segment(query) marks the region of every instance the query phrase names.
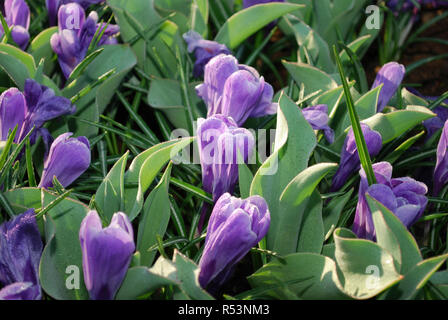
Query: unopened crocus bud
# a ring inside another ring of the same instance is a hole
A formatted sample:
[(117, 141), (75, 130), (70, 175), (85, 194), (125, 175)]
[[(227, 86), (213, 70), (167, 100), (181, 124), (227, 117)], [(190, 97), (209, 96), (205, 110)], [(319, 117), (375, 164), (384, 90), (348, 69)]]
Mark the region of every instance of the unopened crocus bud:
[(77, 3), (83, 7), (83, 8), (87, 8), (89, 6), (93, 4), (95, 4), (105, 1), (103, 0), (46, 0), (46, 4), (47, 10), (49, 15), (50, 25), (54, 26), (57, 22), (57, 17), (58, 11), (61, 5), (66, 4), (73, 2)]
[(331, 144), (334, 142), (334, 137), (335, 133), (328, 125), (329, 120), (328, 113), (328, 106), (322, 104), (320, 105), (312, 106), (302, 109), (302, 114), (303, 112), (304, 117), (309, 123), (314, 130), (323, 130), (325, 135), (326, 140)]
[(261, 117), (267, 115), (271, 115), (277, 113), (278, 104), (272, 102), (274, 92), (272, 86), (264, 81), (255, 69), (248, 66), (238, 64), (237, 59), (230, 55), (221, 54), (211, 59), (205, 68), (204, 79), (204, 83), (196, 87), (197, 94), (203, 99), (207, 106), (208, 110), (208, 116), (219, 114), (225, 115), (233, 118), (237, 124), (241, 126), (250, 117)]
[(372, 86), (372, 90), (373, 89), (383, 84), (379, 95), (377, 107), (377, 112), (381, 112), (387, 105), (396, 92), (400, 85), (403, 80), (406, 71), (404, 66), (396, 62), (391, 62), (386, 64), (380, 69)]
[(53, 50), (58, 56), (59, 63), (65, 77), (68, 78), (77, 65), (86, 57), (89, 47), (98, 29), (101, 28), (98, 34), (105, 30), (97, 46), (118, 43), (114, 37), (119, 31), (119, 27), (114, 25), (98, 24), (98, 15), (93, 10), (86, 19), (84, 10), (78, 3), (70, 3), (60, 7), (58, 13), (58, 33), (54, 34), (51, 39), (51, 46)]
[(232, 192), (238, 178), (238, 151), (246, 164), (252, 155), (255, 144), (255, 140), (251, 132), (243, 128), (239, 128), (232, 118), (225, 117), (221, 115), (217, 115), (204, 119), (199, 119), (197, 128), (198, 142), (202, 172), (203, 189), (212, 194), (215, 201), (225, 192)]
[(381, 162), (373, 165), (373, 168), (377, 182), (369, 187), (367, 178), (363, 169), (360, 170), (360, 174), (361, 180), (359, 188), (358, 201), (353, 228), (354, 233), (360, 238), (374, 240), (376, 236), (371, 212), (366, 199), (366, 194), (368, 194), (386, 207), (396, 215), (404, 225), (408, 228), (420, 218), (424, 211), (428, 201), (425, 195), (428, 190), (425, 184), (408, 177), (396, 178), (392, 178), (392, 165), (387, 162)]
[(0, 292), (0, 299), (9, 300), (37, 300), (41, 299), (41, 289), (39, 281), (38, 272), (43, 246), (40, 233), (37, 224), (34, 209), (31, 209), (7, 222), (3, 223), (0, 227), (0, 283), (5, 286)]
[[(29, 40), (30, 36), (28, 31), (30, 23), (30, 10), (28, 6), (24, 0), (5, 0), (4, 5), (4, 11), (6, 24), (7, 24), (11, 31), (11, 36), (15, 43), (23, 50), (27, 47)], [(4, 30), (2, 25), (0, 23), (0, 39), (4, 34)]]
[(52, 144), (48, 155), (44, 163), (44, 168), (39, 186), (45, 188), (53, 187), (53, 178), (56, 177), (63, 187), (67, 187), (83, 173), (87, 170), (90, 165), (91, 157), (90, 145), (88, 139), (84, 137), (71, 138), (72, 133), (65, 133), (56, 138)]
[(132, 226), (128, 218), (124, 213), (120, 212), (114, 214), (109, 227), (103, 228), (101, 221), (96, 211), (90, 211), (83, 220), (80, 229), (79, 236), (82, 250), (84, 279), (86, 287), (92, 300), (113, 300), (125, 276), (133, 254), (135, 246)]
[[(331, 190), (334, 191), (338, 191), (344, 184), (352, 173), (360, 169), (360, 160), (353, 131), (351, 128), (345, 140), (341, 153), (341, 160), (337, 171), (333, 178)], [(382, 138), (380, 133), (372, 129), (367, 125), (361, 122), (361, 128), (370, 156), (376, 156), (382, 148)]]
[(448, 146), (448, 119), (444, 125), (437, 149), (437, 160), (434, 172), (433, 189), (433, 194), (438, 196), (444, 186), (448, 183), (448, 156), (447, 152)]
[(229, 278), (235, 265), (266, 235), (270, 224), (270, 215), (266, 201), (261, 196), (253, 196), (243, 200), (238, 198), (233, 197), (229, 194), (225, 192), (219, 199), (215, 205), (209, 221), (203, 254), (199, 264), (200, 269), (199, 282), (203, 288), (209, 288), (212, 293), (217, 291)]
[(16, 88), (10, 88), (2, 93), (0, 96), (0, 141), (4, 141), (8, 139), (8, 133), (18, 126), (17, 132), (14, 140), (17, 144), (19, 137), (25, 119), (27, 110), (25, 96)]
[(204, 72), (205, 65), (214, 57), (220, 54), (231, 54), (231, 51), (223, 44), (213, 41), (203, 39), (200, 34), (192, 30), (182, 35), (188, 46), (188, 50), (190, 53), (194, 52), (196, 59), (194, 66), (193, 75), (198, 78), (203, 76)]

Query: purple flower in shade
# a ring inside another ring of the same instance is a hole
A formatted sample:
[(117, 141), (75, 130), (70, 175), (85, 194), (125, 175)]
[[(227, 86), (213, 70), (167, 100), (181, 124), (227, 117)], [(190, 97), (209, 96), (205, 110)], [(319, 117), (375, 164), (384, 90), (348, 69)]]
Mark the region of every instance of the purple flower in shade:
[(77, 3), (83, 7), (84, 9), (90, 6), (90, 5), (97, 4), (104, 1), (105, 0), (46, 0), (46, 6), (48, 11), (50, 22), (52, 26), (56, 25), (57, 14), (60, 7), (62, 5), (74, 2)]
[[(30, 36), (28, 31), (30, 23), (30, 10), (28, 6), (24, 0), (5, 0), (4, 5), (4, 11), (6, 23), (10, 29), (12, 38), (15, 43), (23, 50), (27, 47), (29, 40)], [(5, 34), (4, 30), (2, 25), (0, 23), (0, 38)]]
[(200, 34), (192, 30), (183, 35), (184, 40), (188, 43), (188, 50), (190, 53), (194, 52), (196, 59), (193, 72), (194, 76), (198, 78), (203, 76), (204, 72), (205, 65), (214, 57), (220, 54), (231, 54), (231, 51), (224, 45), (217, 42), (208, 40), (204, 40)]
[[(345, 140), (341, 153), (341, 160), (337, 171), (333, 178), (331, 189), (333, 192), (339, 190), (344, 184), (351, 174), (360, 169), (360, 160), (353, 131), (351, 128)], [(376, 156), (382, 148), (382, 138), (379, 132), (371, 129), (368, 125), (361, 123), (361, 128), (370, 156)]]
[(267, 232), (270, 224), (270, 215), (266, 201), (261, 196), (253, 196), (244, 200), (233, 197), (229, 194), (225, 193), (219, 199), (215, 205), (209, 221), (203, 254), (199, 264), (200, 269), (199, 282), (203, 288), (209, 287), (211, 292), (216, 292), (219, 288), (230, 276), (234, 267), (249, 251), (254, 246), (263, 239)]
[(302, 109), (302, 112), (306, 120), (310, 123), (311, 127), (315, 130), (323, 130), (327, 141), (331, 144), (334, 142), (334, 137), (335, 133), (328, 125), (329, 118), (328, 115), (328, 105), (315, 105), (317, 106), (312, 106)]
[(438, 195), (442, 189), (448, 181), (448, 156), (447, 152), (448, 144), (448, 121), (446, 121), (443, 128), (441, 137), (440, 138), (437, 149), (437, 160), (434, 172), (433, 191), (433, 195)]
[(360, 174), (361, 180), (359, 189), (358, 200), (353, 228), (354, 233), (360, 238), (371, 240), (375, 240), (375, 231), (372, 216), (366, 198), (366, 193), (381, 203), (395, 214), (406, 227), (408, 228), (420, 218), (424, 211), (428, 201), (425, 195), (428, 190), (425, 184), (408, 177), (396, 178), (392, 178), (392, 165), (387, 162), (381, 162), (373, 165), (373, 169), (376, 177), (377, 183), (369, 186), (364, 170), (360, 169)]
[(284, 0), (243, 0), (243, 8), (247, 8), (258, 4), (262, 4), (274, 2), (284, 2)]
[(238, 125), (242, 125), (250, 117), (258, 117), (275, 114), (277, 111), (278, 104), (272, 102), (274, 92), (272, 86), (264, 81), (264, 78), (259, 76), (258, 72), (254, 69), (248, 66), (238, 64), (237, 59), (230, 55), (221, 54), (211, 59), (205, 67), (204, 82), (196, 87), (197, 94), (203, 99), (208, 108), (208, 116), (219, 114), (232, 117)]
[[(427, 131), (427, 139), (428, 139), (432, 136), (439, 130), (444, 127), (444, 123), (448, 120), (448, 108), (443, 106), (436, 106), (432, 111), (437, 114), (437, 117), (432, 118), (424, 121), (423, 124), (425, 127)], [(448, 101), (444, 102), (447, 103)]]
[(232, 193), (238, 178), (238, 151), (246, 164), (252, 155), (255, 144), (255, 140), (251, 132), (243, 128), (239, 128), (232, 118), (225, 117), (221, 115), (215, 115), (205, 119), (199, 119), (197, 128), (198, 142), (202, 172), (203, 189), (207, 192), (212, 193), (215, 202), (222, 194), (228, 192)]
[(68, 3), (70, 4), (60, 6), (58, 14), (58, 33), (54, 34), (51, 39), (51, 45), (53, 50), (58, 56), (59, 63), (65, 77), (68, 78), (77, 65), (85, 58), (92, 40), (97, 30), (102, 28), (99, 34), (106, 28), (103, 35), (98, 43), (98, 46), (117, 43), (117, 40), (113, 37), (119, 33), (119, 27), (116, 25), (102, 25), (97, 23), (98, 17), (97, 12), (91, 12), (87, 18), (85, 18), (85, 13), (83, 8), (77, 3)]
[(37, 224), (34, 209), (31, 209), (7, 222), (3, 223), (0, 227), (0, 283), (6, 286), (0, 292), (0, 299), (5, 300), (37, 300), (41, 299), (41, 288), (39, 283), (38, 272), (43, 246)]
[[(427, 5), (431, 6), (435, 8), (448, 5), (448, 1), (444, 0), (412, 0), (414, 1), (409, 0), (390, 0), (387, 2), (387, 6), (393, 10), (397, 14), (401, 11), (413, 11), (414, 15), (418, 13), (419, 9), (415, 4), (415, 2), (423, 6)], [(402, 1), (402, 5), (400, 8), (400, 2)]]
[(378, 73), (374, 82), (371, 89), (373, 89), (383, 84), (379, 96), (377, 108), (377, 112), (381, 112), (387, 105), (396, 92), (400, 85), (403, 80), (406, 71), (404, 66), (395, 62), (389, 62), (382, 67)]
[(46, 143), (50, 139), (47, 129), (43, 128), (44, 123), (60, 116), (74, 113), (76, 109), (67, 98), (56, 96), (53, 90), (42, 85), (31, 79), (26, 79), (25, 84), (24, 93), (20, 92), (17, 88), (11, 88), (7, 90), (0, 95), (0, 141), (7, 140), (8, 132), (18, 126), (15, 142), (20, 142), (29, 132), (35, 126), (35, 130), (31, 135), (30, 140), (33, 145), (38, 134), (42, 135)]
[(86, 287), (92, 300), (113, 300), (125, 276), (135, 248), (133, 232), (132, 226), (127, 216), (121, 212), (115, 213), (112, 218), (110, 225), (103, 229), (101, 221), (96, 211), (90, 211), (82, 222), (80, 229), (79, 235), (83, 259), (83, 270)]
[(53, 186), (53, 179), (55, 175), (63, 187), (67, 187), (83, 173), (87, 170), (90, 165), (91, 158), (90, 145), (88, 139), (85, 137), (70, 138), (73, 133), (65, 133), (56, 138), (52, 144), (48, 155), (44, 163), (44, 167), (39, 187), (48, 188)]

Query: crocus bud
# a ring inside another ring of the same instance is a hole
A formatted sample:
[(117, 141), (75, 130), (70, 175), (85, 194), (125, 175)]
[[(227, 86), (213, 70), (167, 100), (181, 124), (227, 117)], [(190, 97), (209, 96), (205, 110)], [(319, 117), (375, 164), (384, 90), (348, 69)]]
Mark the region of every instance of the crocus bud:
[(8, 139), (8, 133), (18, 126), (16, 136), (14, 141), (17, 143), (25, 118), (27, 109), (26, 105), (26, 101), (24, 95), (16, 88), (10, 88), (2, 93), (0, 96), (0, 141), (4, 141)]
[(70, 3), (60, 7), (58, 13), (58, 33), (54, 34), (51, 39), (51, 45), (53, 50), (58, 56), (59, 63), (65, 77), (68, 78), (77, 65), (85, 58), (93, 38), (98, 29), (103, 28), (97, 33), (100, 34), (105, 27), (103, 35), (98, 43), (98, 47), (105, 44), (112, 44), (116, 43), (115, 35), (119, 33), (119, 27), (115, 25), (110, 25), (106, 27), (105, 23), (102, 27), (98, 22), (98, 17), (96, 12), (91, 12), (87, 18), (85, 18), (85, 13), (83, 8), (77, 3)]
[(377, 183), (369, 186), (364, 170), (360, 169), (360, 174), (361, 180), (359, 189), (358, 200), (353, 228), (354, 233), (360, 238), (374, 240), (376, 236), (371, 212), (366, 199), (366, 194), (368, 194), (386, 207), (396, 215), (404, 225), (408, 228), (420, 218), (426, 208), (427, 202), (426, 194), (428, 190), (425, 184), (408, 177), (396, 178), (392, 178), (392, 165), (387, 162), (381, 162), (373, 165), (373, 169), (376, 177)]
[(52, 144), (48, 155), (44, 163), (44, 167), (39, 187), (48, 188), (53, 186), (53, 179), (55, 175), (63, 187), (67, 187), (83, 173), (87, 170), (90, 165), (91, 157), (90, 147), (88, 139), (85, 137), (70, 138), (73, 133), (65, 133), (56, 138)]
[(203, 76), (204, 72), (205, 65), (214, 57), (220, 54), (231, 54), (231, 51), (223, 44), (213, 41), (203, 39), (200, 34), (192, 30), (191, 30), (183, 35), (184, 40), (187, 42), (188, 48), (188, 52), (194, 52), (196, 59), (194, 66), (193, 75), (198, 78)]
[(278, 105), (272, 102), (274, 92), (272, 86), (264, 81), (264, 78), (260, 76), (256, 70), (248, 66), (243, 65), (239, 65), (237, 59), (230, 55), (221, 54), (211, 59), (205, 67), (204, 79), (204, 83), (196, 87), (197, 94), (203, 99), (208, 108), (208, 116), (218, 114), (222, 114), (233, 118), (238, 125), (242, 125), (250, 117), (259, 117), (276, 113)]
[(242, 157), (242, 159), (246, 164), (252, 155), (255, 144), (255, 140), (251, 132), (243, 128), (239, 128), (232, 118), (228, 118), (221, 115), (217, 115), (204, 119), (199, 119), (197, 128), (198, 142), (202, 172), (203, 189), (212, 194), (215, 201), (225, 192), (232, 192), (238, 178), (238, 151)]
[(95, 4), (105, 1), (103, 0), (46, 0), (46, 5), (49, 16), (50, 21), (50, 25), (54, 26), (55, 24), (56, 26), (58, 11), (61, 5), (66, 4), (73, 2), (78, 4), (85, 8), (93, 4)]
[[(360, 160), (353, 131), (351, 128), (345, 140), (341, 153), (341, 160), (337, 171), (333, 178), (331, 190), (334, 191), (338, 191), (342, 187), (349, 177), (349, 176), (360, 168)], [(370, 156), (376, 156), (382, 148), (382, 138), (380, 133), (372, 129), (367, 125), (361, 122), (361, 128)]]
[(448, 182), (448, 156), (447, 152), (448, 144), (448, 119), (444, 125), (437, 149), (437, 160), (434, 172), (433, 189), (433, 194), (438, 195), (442, 189)]
[(380, 69), (372, 86), (372, 90), (373, 89), (383, 84), (383, 86), (379, 95), (377, 107), (377, 112), (381, 112), (387, 105), (396, 92), (402, 81), (404, 77), (406, 71), (404, 66), (395, 62), (391, 62), (386, 64)]
[(302, 114), (303, 112), (304, 117), (309, 123), (314, 130), (323, 130), (327, 141), (331, 144), (334, 142), (334, 137), (335, 133), (328, 125), (329, 120), (328, 113), (328, 105), (320, 105), (312, 106), (302, 109)]
[(5, 286), (0, 292), (0, 297), (4, 299), (37, 300), (41, 299), (41, 288), (39, 283), (38, 272), (43, 246), (37, 224), (34, 209), (31, 209), (7, 222), (3, 223), (0, 227), (0, 283)]
[(216, 291), (231, 275), (233, 268), (249, 251), (253, 247), (266, 235), (270, 224), (270, 215), (266, 201), (261, 196), (253, 196), (244, 200), (230, 196), (231, 195), (225, 192), (219, 199), (215, 205), (209, 221), (203, 254), (199, 264), (200, 269), (199, 282), (203, 288), (209, 287), (211, 292)]
[[(11, 30), (11, 36), (15, 43), (23, 50), (27, 47), (29, 40), (30, 36), (28, 31), (30, 23), (30, 10), (28, 6), (24, 0), (5, 0), (4, 4), (5, 16), (6, 23)], [(0, 38), (3, 36), (4, 32), (3, 26), (0, 23)]]
[(90, 211), (83, 220), (80, 229), (79, 236), (82, 250), (84, 279), (86, 287), (92, 300), (113, 300), (125, 276), (135, 248), (132, 226), (127, 216), (121, 212), (115, 213), (112, 218), (110, 225), (103, 229), (101, 221), (96, 211)]

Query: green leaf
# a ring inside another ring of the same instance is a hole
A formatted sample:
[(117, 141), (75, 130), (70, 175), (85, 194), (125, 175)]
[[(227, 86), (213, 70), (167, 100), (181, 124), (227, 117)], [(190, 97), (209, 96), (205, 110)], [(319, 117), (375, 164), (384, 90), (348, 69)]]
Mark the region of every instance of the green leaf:
[(41, 188), (21, 188), (19, 189), (15, 189), (4, 192), (3, 194), (8, 201), (11, 205), (17, 215), (18, 214), (22, 213), (31, 208), (37, 209), (41, 208)]
[(206, 38), (208, 31), (209, 8), (209, 4), (208, 0), (193, 0), (191, 3), (191, 10), (189, 22), (190, 28), (200, 34), (205, 38)]
[(338, 85), (334, 79), (329, 75), (323, 71), (319, 69), (308, 64), (303, 63), (299, 62), (296, 63), (292, 62), (283, 61), (283, 64), (286, 68), (294, 80), (299, 86), (303, 84), (305, 88), (304, 94), (307, 95), (320, 90), (324, 92), (338, 87)]
[(366, 197), (371, 211), (376, 233), (377, 243), (392, 254), (396, 263), (396, 268), (401, 274), (405, 274), (418, 263), (422, 260), (422, 257), (416, 241), (397, 217), (379, 202), (367, 194)]
[(138, 227), (137, 246), (136, 246), (141, 255), (141, 264), (150, 267), (155, 257), (156, 251), (149, 251), (148, 249), (157, 243), (157, 236), (163, 238), (170, 219), (170, 210), (168, 188), (169, 190), (169, 180), (171, 173), (172, 163), (170, 163), (167, 168), (162, 178), (159, 183), (150, 194), (145, 202), (143, 214)]
[(291, 293), (302, 299), (318, 300), (329, 299), (347, 299), (348, 297), (342, 292), (342, 288), (338, 278), (335, 261), (327, 257), (311, 253), (295, 253), (286, 256), (281, 260), (275, 259), (258, 270), (252, 275), (248, 277), (249, 282), (254, 289), (248, 298), (257, 299), (264, 299), (268, 298), (281, 299), (290, 299)]
[[(174, 127), (188, 129), (186, 114), (185, 116), (185, 107), (183, 102), (181, 85), (178, 81), (171, 79), (164, 79), (156, 78), (151, 81), (151, 83), (148, 95), (148, 104), (153, 108), (161, 110), (168, 118)], [(191, 84), (188, 89), (190, 100), (191, 98), (191, 105), (196, 108), (195, 113), (199, 113), (196, 107), (201, 101), (195, 92), (195, 84)]]
[(336, 67), (331, 57), (330, 51), (327, 43), (322, 39), (318, 33), (313, 30), (310, 26), (300, 19), (294, 16), (289, 14), (284, 17), (286, 23), (293, 32), (298, 43), (299, 47), (305, 46), (308, 52), (313, 59), (314, 65), (318, 66), (324, 71), (328, 73), (333, 73), (336, 71)]
[(324, 104), (328, 106), (328, 110), (329, 118), (333, 119), (336, 112), (343, 96), (343, 88), (344, 87), (340, 86), (339, 87), (329, 90), (321, 94), (317, 97), (312, 100), (311, 105), (313, 105)]
[(351, 197), (353, 193), (353, 189), (350, 190), (343, 195), (339, 197), (333, 198), (323, 210), (323, 214), (324, 232), (327, 238), (331, 237), (332, 231), (330, 235), (329, 232), (335, 229), (345, 206)]
[[(88, 293), (82, 280), (82, 254), (79, 239), (79, 231), (81, 223), (88, 212), (89, 208), (80, 202), (66, 198), (56, 206), (50, 210), (45, 217), (46, 232), (49, 238), (43, 251), (39, 271), (39, 276), (43, 290), (54, 299), (63, 300), (84, 300), (89, 298)], [(67, 271), (68, 266), (74, 266), (79, 270), (80, 282), (80, 288), (71, 290), (67, 288), (66, 281), (70, 275)], [(42, 207), (44, 207), (57, 198), (57, 196), (42, 189)]]
[(368, 124), (371, 129), (378, 131), (382, 135), (383, 144), (386, 144), (422, 122), (423, 121), (437, 116), (427, 108), (419, 106), (408, 106), (405, 110), (401, 110), (385, 114), (379, 113), (361, 122)]
[(335, 230), (334, 234), (335, 246), (335, 257), (337, 266), (342, 274), (341, 278), (341, 282), (344, 292), (357, 299), (368, 299), (373, 297), (397, 283), (402, 278), (396, 270), (394, 266), (394, 259), (390, 253), (375, 243), (370, 241), (352, 238), (353, 234), (348, 230), (339, 228)]
[(179, 283), (170, 279), (154, 273), (149, 269), (145, 267), (133, 267), (128, 270), (124, 280), (116, 296), (116, 300), (136, 300), (149, 293), (150, 293), (159, 288), (166, 285), (174, 285)]
[(206, 291), (201, 288), (198, 278), (200, 270), (196, 264), (185, 256), (180, 253), (179, 251), (175, 250), (173, 260), (174, 265), (177, 271), (176, 277), (181, 283), (179, 287), (186, 295), (195, 300), (213, 300), (213, 297), (209, 295)]
[(95, 195), (95, 200), (96, 206), (98, 206), (102, 213), (102, 217), (107, 218), (107, 222), (111, 221), (113, 214), (124, 209), (124, 174), (129, 153), (127, 151), (116, 163), (104, 179), (97, 191)]
[[(273, 248), (277, 234), (280, 221), (280, 212), (279, 208), (280, 196), (285, 188), (295, 176), (304, 170), (308, 165), (309, 158), (317, 143), (314, 131), (306, 120), (296, 104), (288, 97), (283, 92), (279, 100), (279, 107), (277, 115), (277, 128), (273, 153), (257, 171), (252, 182), (250, 194), (263, 196), (268, 204), (271, 215), (271, 219), (270, 230), (267, 237), (267, 244), (269, 249)], [(291, 252), (295, 252), (296, 248), (295, 245)]]
[(34, 58), (34, 61), (40, 61), (41, 59), (45, 59), (45, 64), (44, 69), (46, 74), (50, 74), (56, 64), (52, 60), (52, 58), (55, 54), (52, 49), (50, 41), (53, 34), (58, 33), (58, 27), (52, 27), (47, 29), (46, 29), (39, 33), (31, 42), (28, 50)]
[(312, 194), (307, 202), (307, 206), (302, 216), (302, 220), (299, 235), (298, 241), (297, 252), (308, 252), (320, 254), (322, 250), (324, 239), (324, 228), (322, 214), (322, 210), (323, 202), (319, 193), (316, 189)]
[[(311, 207), (307, 207), (308, 202), (312, 199), (317, 202), (321, 202), (320, 196), (310, 198), (319, 183), (325, 176), (336, 168), (338, 164), (328, 163), (320, 163), (306, 169), (297, 175), (285, 188), (280, 197), (279, 211), (275, 217), (277, 221), (273, 226), (272, 222), (273, 218), (271, 211), (271, 224), (268, 233), (268, 249), (283, 255), (298, 251), (298, 246), (297, 242), (300, 237), (300, 233), (303, 217), (312, 214), (320, 215), (321, 230), (319, 231), (323, 242), (323, 229), (321, 213), (321, 203), (320, 204), (320, 210), (311, 210), (317, 203), (311, 203)], [(307, 250), (305, 242), (299, 249), (303, 250)], [(322, 243), (316, 245), (321, 247)]]
[(435, 257), (419, 262), (415, 267), (405, 274), (403, 279), (398, 285), (391, 289), (386, 298), (388, 299), (392, 299), (409, 300), (414, 298), (418, 293), (420, 289), (422, 289), (431, 277), (444, 263), (448, 259), (448, 254)]
[(125, 186), (128, 185), (138, 184), (138, 187), (125, 187), (125, 211), (129, 216), (132, 221), (140, 212), (143, 206), (143, 195), (150, 186), (159, 172), (167, 162), (181, 150), (192, 142), (195, 138), (185, 138), (183, 139), (168, 141), (154, 146), (138, 155), (133, 161), (125, 175)]
[(297, 10), (303, 8), (303, 6), (289, 3), (268, 3), (254, 6), (247, 8), (236, 13), (227, 20), (221, 28), (215, 38), (215, 41), (227, 45), (230, 49), (234, 49), (250, 36), (274, 20), (286, 14)]

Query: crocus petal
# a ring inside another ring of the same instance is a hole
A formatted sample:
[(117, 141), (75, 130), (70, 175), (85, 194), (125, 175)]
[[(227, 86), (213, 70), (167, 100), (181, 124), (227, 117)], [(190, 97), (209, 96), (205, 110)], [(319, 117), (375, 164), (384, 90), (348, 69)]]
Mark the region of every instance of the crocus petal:
[(61, 185), (65, 187), (69, 186), (74, 181), (90, 167), (91, 155), (89, 142), (86, 137), (70, 138), (73, 133), (66, 133), (61, 135), (52, 143), (49, 154), (44, 164), (44, 168), (39, 186), (39, 187), (48, 188), (53, 186), (53, 177), (56, 176)]
[(17, 124), (18, 127), (15, 142), (19, 141), (17, 140), (24, 122), (26, 113), (26, 103), (24, 95), (16, 88), (12, 88), (7, 90), (0, 95), (0, 141), (4, 141), (7, 140), (9, 131), (14, 129)]
[(383, 84), (379, 97), (378, 102), (377, 108), (377, 112), (381, 112), (387, 105), (397, 90), (401, 83), (404, 77), (406, 71), (404, 66), (395, 62), (391, 62), (384, 65), (380, 70), (372, 86), (372, 89), (377, 87)]
[(28, 44), (30, 37), (28, 30), (21, 26), (13, 26), (11, 30), (11, 36), (14, 42), (23, 50), (25, 50)]
[(57, 20), (57, 16), (59, 8), (61, 4), (61, 0), (46, 0), (46, 5), (49, 17), (50, 23), (51, 27), (52, 26), (56, 25)]
[(204, 69), (206, 64), (214, 57), (220, 54), (229, 54), (232, 52), (224, 45), (214, 41), (204, 40), (200, 34), (192, 30), (189, 31), (182, 36), (187, 43), (189, 53), (194, 52), (196, 59), (193, 73), (195, 77), (201, 77), (204, 73)]
[(58, 15), (58, 26), (60, 31), (65, 29), (72, 30), (81, 30), (85, 20), (85, 11), (78, 3), (74, 2), (64, 5), (59, 8)]
[[(360, 161), (356, 145), (354, 134), (351, 128), (345, 140), (341, 153), (341, 160), (337, 172), (333, 178), (331, 190), (336, 191), (342, 187), (351, 174), (360, 168)], [(377, 155), (381, 149), (382, 145), (382, 138), (380, 133), (372, 129), (367, 125), (361, 122), (361, 127), (366, 143), (370, 156), (373, 157)]]
[(434, 195), (438, 195), (441, 191), (448, 181), (448, 158), (447, 154), (448, 142), (448, 119), (444, 125), (437, 149), (437, 160), (434, 172), (434, 180), (433, 191)]
[(83, 256), (83, 267), (85, 283), (91, 299), (96, 300), (112, 300), (115, 296), (126, 274), (135, 246), (133, 236), (132, 227), (127, 217), (124, 213), (118, 213), (114, 214), (111, 224), (102, 230), (100, 219), (96, 211), (90, 211), (82, 222), (79, 235)]
[(40, 233), (37, 226), (34, 209), (31, 209), (11, 220), (4, 223), (0, 226), (0, 281), (4, 286), (18, 282), (30, 282), (34, 285), (26, 290), (32, 290), (27, 293), (28, 299), (40, 299), (41, 295), (38, 274), (38, 270), (43, 247)]
[(27, 4), (24, 0), (5, 0), (5, 6), (4, 4), (5, 12), (5, 19), (9, 27), (10, 26), (21, 26), (25, 29), (28, 30), (30, 23), (30, 10)]
[(199, 264), (200, 269), (199, 282), (203, 288), (209, 287), (212, 293), (217, 291), (225, 282), (231, 274), (234, 267), (248, 252), (253, 247), (265, 236), (268, 230), (270, 222), (270, 214), (266, 202), (262, 197), (256, 196), (244, 200), (232, 197), (228, 193), (224, 193), (217, 201), (210, 218), (203, 254)]
[(328, 109), (327, 105), (318, 105), (314, 106), (311, 106), (303, 109), (302, 112), (306, 120), (310, 123), (311, 127), (315, 130), (323, 130), (327, 140), (331, 145), (334, 141), (334, 136), (335, 134), (333, 129), (328, 126), (329, 119), (328, 114)]
[(7, 286), (0, 290), (0, 300), (37, 300), (35, 296), (36, 287), (33, 283), (29, 282), (17, 282)]

